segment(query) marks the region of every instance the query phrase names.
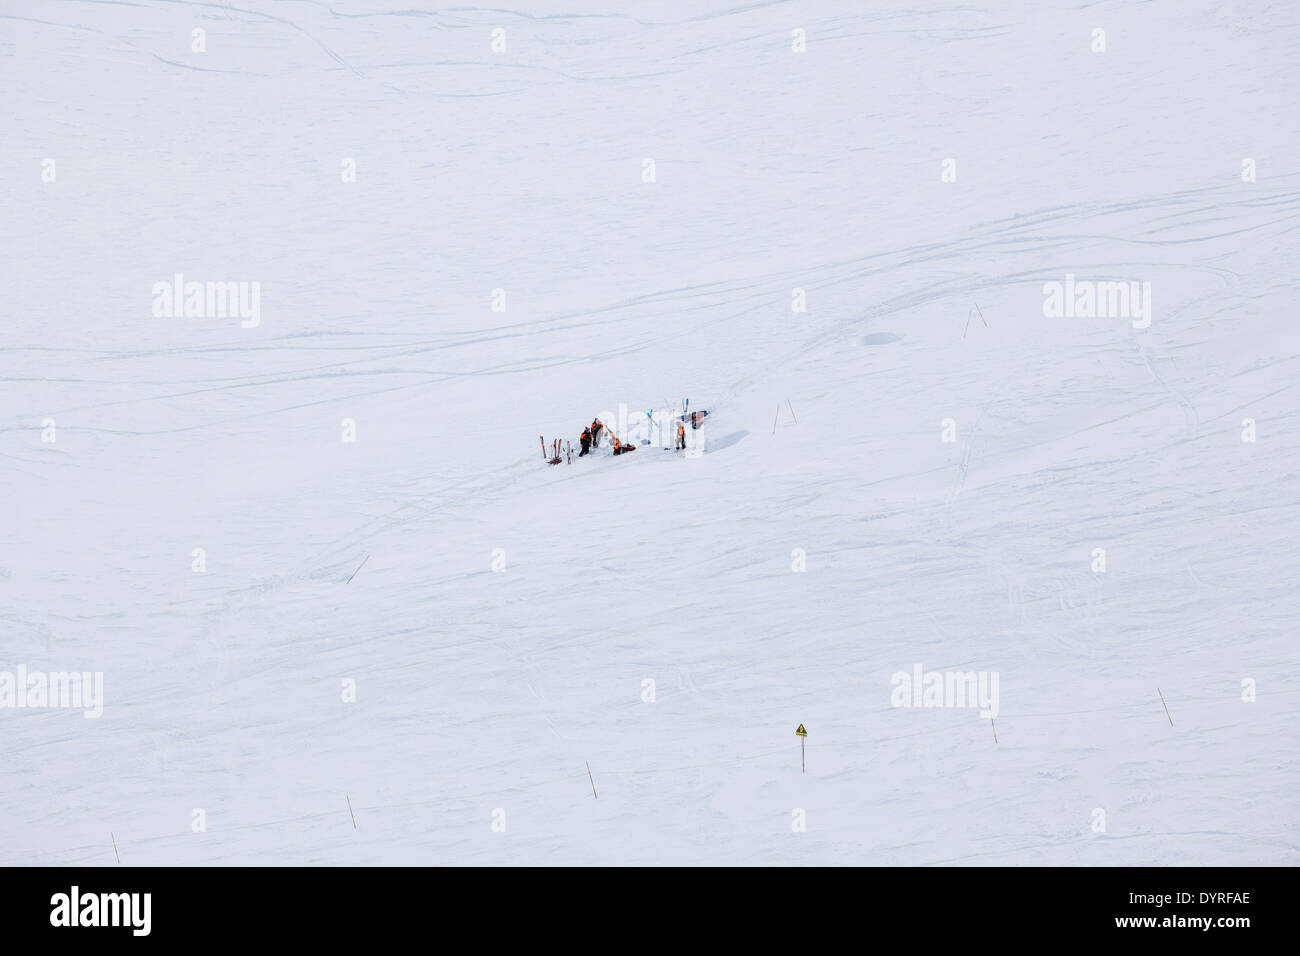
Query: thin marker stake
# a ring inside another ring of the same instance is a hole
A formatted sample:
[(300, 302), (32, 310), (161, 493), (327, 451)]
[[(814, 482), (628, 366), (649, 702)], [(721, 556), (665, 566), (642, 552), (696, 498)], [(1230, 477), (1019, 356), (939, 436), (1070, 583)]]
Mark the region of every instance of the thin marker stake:
[(1159, 694), (1171, 727), (1173, 726), (1173, 722), (1168, 709), (1167, 704), (1164, 699), (1162, 693), (1158, 687), (1158, 694)]
[(350, 796), (345, 794), (349, 811), (352, 821), (355, 830), (357, 826), (354, 813), (352, 808), (350, 804)]
[(369, 555), (368, 552), (363, 558), (362, 562), (358, 566), (350, 576), (344, 584), (350, 583), (350, 582), (364, 565), (368, 559)]
[(797, 417), (795, 417), (795, 413), (793, 411), (792, 406), (789, 399), (787, 399), (787, 404), (790, 409), (795, 424), (797, 425)]
[(111, 831), (110, 835), (112, 840), (115, 856), (116, 861), (120, 866), (120, 856), (118, 852), (118, 848), (116, 847), (115, 836)]
[(584, 761), (588, 770), (589, 775), (589, 779), (593, 790), (593, 797), (598, 800), (598, 797), (594, 783), (594, 779), (590, 769), (589, 762)]

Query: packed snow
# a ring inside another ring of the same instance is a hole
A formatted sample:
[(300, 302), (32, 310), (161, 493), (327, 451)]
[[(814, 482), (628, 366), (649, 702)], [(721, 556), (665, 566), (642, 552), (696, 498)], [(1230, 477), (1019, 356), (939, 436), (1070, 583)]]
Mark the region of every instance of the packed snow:
[[(505, 10), (376, 0), (0, 2), (0, 190), (5, 317), (0, 333), (0, 865), (545, 864), (1224, 865), (1300, 863), (1298, 739), (1300, 296), (1300, 6), (1196, 0), (1092, 3), (637, 3), (544, 0)], [(573, 443), (592, 417), (673, 420), (686, 402), (710, 414), (682, 453), (660, 429), (633, 454), (547, 463), (538, 438)], [(926, 697), (916, 675), (978, 675), (981, 701)], [(80, 707), (51, 674), (88, 676)]]

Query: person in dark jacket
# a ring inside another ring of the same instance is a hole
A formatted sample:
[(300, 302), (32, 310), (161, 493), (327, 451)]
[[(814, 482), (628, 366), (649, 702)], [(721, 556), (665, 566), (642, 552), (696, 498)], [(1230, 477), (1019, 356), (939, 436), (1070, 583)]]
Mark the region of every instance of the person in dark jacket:
[(581, 449), (579, 457), (587, 455), (590, 451), (592, 440), (592, 434), (590, 428), (584, 428), (580, 438)]
[(603, 423), (598, 419), (594, 419), (590, 428), (593, 447), (599, 447), (599, 442), (603, 428)]

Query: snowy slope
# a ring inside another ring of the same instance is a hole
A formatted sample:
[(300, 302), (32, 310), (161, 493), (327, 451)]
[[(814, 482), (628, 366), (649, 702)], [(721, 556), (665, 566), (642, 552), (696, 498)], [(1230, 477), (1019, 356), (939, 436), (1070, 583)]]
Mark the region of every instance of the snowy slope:
[[(113, 863), (158, 864), (1297, 864), (1298, 585), (1300, 346), (1295, 317), (1300, 217), (1300, 11), (1287, 4), (797, 3), (640, 4), (635, 16), (589, 0), (502, 10), (383, 2), (0, 2), (2, 273), (8, 301), (0, 351), (0, 669), (103, 672), (104, 712), (0, 707), (0, 865)], [(573, 439), (592, 415), (673, 406), (685, 396), (712, 415), (698, 459), (652, 449), (547, 468), (536, 436)], [(996, 726), (972, 709), (892, 707), (891, 675), (915, 667), (999, 674)], [(1152, 320), (1044, 316), (1044, 286), (1067, 278), (1151, 283)], [(155, 282), (258, 281), (260, 320), (154, 316)], [(797, 724), (808, 726), (808, 772), (800, 774)]]

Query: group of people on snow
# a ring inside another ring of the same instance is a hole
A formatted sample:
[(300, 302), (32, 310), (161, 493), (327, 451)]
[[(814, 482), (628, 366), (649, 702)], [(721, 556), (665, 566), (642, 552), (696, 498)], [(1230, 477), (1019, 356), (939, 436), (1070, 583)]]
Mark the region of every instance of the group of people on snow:
[[(613, 455), (619, 455), (631, 452), (637, 449), (635, 445), (623, 442), (615, 435), (606, 428), (599, 418), (595, 418), (590, 426), (585, 426), (580, 436), (580, 446), (579, 458), (587, 455), (595, 448), (599, 447), (602, 436), (608, 434), (613, 448)], [(680, 450), (685, 449), (686, 445), (684, 416), (676, 422), (676, 438), (674, 450)], [(698, 427), (694, 420), (693, 426)]]
[(601, 437), (608, 433), (613, 449), (613, 455), (621, 455), (635, 450), (635, 445), (624, 443), (615, 435), (609, 431), (597, 417), (590, 426), (585, 427), (580, 437), (581, 450), (578, 457), (586, 456), (593, 448), (599, 447)]
[(603, 429), (603, 423), (596, 417), (590, 426), (584, 427), (583, 431), (580, 437), (581, 451), (580, 449), (579, 457), (587, 455), (593, 447), (599, 447), (599, 441), (600, 435)]

